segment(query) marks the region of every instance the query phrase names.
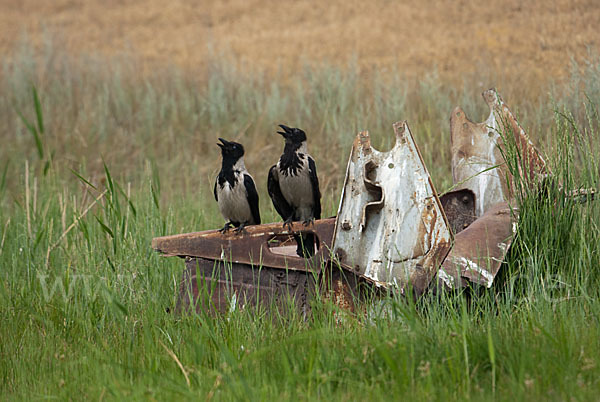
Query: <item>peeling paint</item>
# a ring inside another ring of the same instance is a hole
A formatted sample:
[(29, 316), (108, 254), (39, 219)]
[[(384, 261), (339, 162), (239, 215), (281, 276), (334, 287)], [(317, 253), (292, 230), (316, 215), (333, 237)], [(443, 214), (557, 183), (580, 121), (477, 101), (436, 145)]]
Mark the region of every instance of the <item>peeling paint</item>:
[(479, 275), (482, 280), (478, 281), (483, 284), (489, 289), (493, 283), (494, 275), (490, 274), (487, 270), (481, 267), (474, 262), (464, 257), (454, 257), (450, 259), (453, 263), (458, 264), (462, 266), (464, 272), (473, 272)]
[(381, 152), (372, 148), (368, 132), (362, 132), (356, 137), (348, 164), (336, 221), (333, 250), (343, 250), (342, 265), (379, 286), (388, 287), (397, 285), (401, 290), (410, 284), (417, 294), (423, 292), (450, 248), (452, 236), (440, 202), (406, 121), (394, 124), (395, 144), (389, 152)]
[(453, 276), (448, 275), (444, 269), (440, 268), (438, 272), (438, 278), (442, 280), (447, 287), (453, 289), (455, 286), (454, 281), (455, 283), (455, 280)]

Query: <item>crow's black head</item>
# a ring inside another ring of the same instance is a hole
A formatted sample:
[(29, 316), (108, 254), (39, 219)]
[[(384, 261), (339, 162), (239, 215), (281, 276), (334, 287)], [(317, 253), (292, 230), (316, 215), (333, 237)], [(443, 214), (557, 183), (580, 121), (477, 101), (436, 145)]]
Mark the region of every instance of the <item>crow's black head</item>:
[(284, 130), (277, 133), (284, 137), (286, 141), (293, 144), (299, 144), (303, 142), (307, 139), (306, 135), (304, 131), (298, 128), (291, 128), (284, 125), (278, 125)]
[(226, 159), (235, 162), (244, 155), (244, 149), (242, 145), (238, 143), (228, 141), (222, 138), (218, 138), (221, 143), (216, 143), (221, 149), (222, 156), (224, 160)]

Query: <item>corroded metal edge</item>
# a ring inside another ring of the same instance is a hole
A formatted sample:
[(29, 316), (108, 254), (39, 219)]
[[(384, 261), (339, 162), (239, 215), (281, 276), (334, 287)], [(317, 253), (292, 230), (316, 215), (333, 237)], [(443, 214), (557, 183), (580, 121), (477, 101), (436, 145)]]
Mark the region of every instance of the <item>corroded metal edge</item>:
[(294, 270), (285, 270), (268, 267), (256, 267), (248, 264), (228, 263), (200, 258), (186, 258), (186, 267), (180, 283), (175, 313), (191, 312), (228, 313), (237, 309), (274, 307), (281, 313), (288, 313), (291, 305), (302, 315), (306, 315), (310, 307), (310, 301), (314, 296), (316, 288), (317, 276), (311, 273)]
[(495, 277), (498, 272), (511, 245), (516, 229), (516, 221), (518, 217), (518, 211), (510, 207), (508, 203), (499, 203), (492, 207), (481, 217), (455, 236), (454, 246), (438, 271), (438, 278), (447, 288), (459, 288), (465, 285), (465, 280), (490, 288)]
[[(380, 152), (372, 148), (368, 131), (360, 132), (355, 139), (347, 167), (334, 233), (334, 253), (343, 267), (379, 286), (387, 287), (394, 286), (403, 291), (406, 286), (410, 286), (415, 294), (421, 294), (426, 288), (451, 247), (452, 237), (446, 217), (424, 162), (406, 121), (394, 123), (396, 143), (390, 152)], [(371, 259), (368, 254), (380, 251), (372, 249), (376, 244), (381, 250), (381, 257)], [(408, 240), (412, 251), (391, 239), (399, 239)], [(385, 244), (374, 243), (375, 239), (387, 239)], [(387, 256), (392, 249), (396, 250), (397, 257)], [(415, 194), (405, 195), (406, 190), (414, 188)], [(408, 231), (405, 236), (398, 237), (401, 231)], [(373, 239), (365, 239), (371, 235)]]
[[(508, 146), (515, 146), (519, 151), (520, 159), (517, 166), (520, 176), (528, 186), (534, 186), (550, 172), (541, 154), (531, 141), (513, 114), (494, 88), (482, 92), (482, 96), (489, 107), (489, 117), (481, 123), (475, 123), (468, 118), (462, 108), (456, 107), (450, 117), (451, 144), (453, 181), (457, 189), (468, 189), (474, 192), (476, 201), (476, 215), (481, 216), (492, 206), (497, 203), (512, 200), (514, 192), (514, 178), (510, 173), (504, 157)], [(506, 139), (511, 144), (505, 144)]]
[(489, 108), (489, 116), (484, 122), (475, 123), (468, 119), (464, 111), (459, 107), (455, 108), (450, 118), (452, 164), (453, 179), (456, 189), (473, 191), (475, 203), (475, 214), (478, 218), (462, 231), (456, 233), (454, 246), (438, 272), (438, 278), (446, 287), (459, 288), (465, 286), (467, 281), (490, 287), (509, 249), (516, 231), (518, 219), (518, 210), (509, 208), (509, 204), (514, 204), (515, 179), (512, 175), (504, 157), (509, 147), (515, 147), (519, 156), (516, 167), (520, 178), (524, 184), (530, 188), (538, 188), (551, 173), (539, 151), (531, 141), (509, 108), (503, 101), (496, 90), (492, 88), (483, 92), (482, 96)]
[[(315, 220), (314, 225), (307, 227), (298, 222), (293, 223), (291, 230), (284, 229), (280, 223), (247, 226), (245, 232), (238, 234), (232, 231), (223, 234), (216, 230), (212, 230), (159, 237), (152, 239), (152, 248), (166, 256), (176, 256), (199, 257), (207, 259), (259, 266), (307, 271), (319, 270), (321, 265), (329, 259), (330, 247), (332, 240), (335, 218)], [(294, 255), (286, 255), (274, 253), (267, 243), (280, 236), (292, 235), (303, 233), (314, 233), (319, 240), (318, 252), (308, 260)]]

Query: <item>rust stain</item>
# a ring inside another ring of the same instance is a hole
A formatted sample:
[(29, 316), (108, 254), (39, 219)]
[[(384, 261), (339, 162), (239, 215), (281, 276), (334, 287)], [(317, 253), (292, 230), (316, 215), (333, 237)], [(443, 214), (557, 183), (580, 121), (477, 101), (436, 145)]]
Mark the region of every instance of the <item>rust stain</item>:
[(403, 121), (393, 125), (396, 142), (389, 152), (380, 152), (371, 147), (367, 132), (361, 132), (356, 137), (349, 161), (342, 193), (334, 235), (334, 247), (343, 250), (342, 266), (373, 284), (387, 288), (396, 286), (402, 291), (406, 285), (412, 288), (419, 294), (423, 293), (450, 247), (452, 235), (435, 189), (407, 123)]
[(514, 223), (518, 216), (518, 211), (509, 207), (508, 203), (500, 203), (493, 207), (463, 230), (455, 235), (454, 246), (443, 263), (438, 276), (445, 286), (453, 288), (464, 287), (464, 279), (490, 288), (510, 247), (514, 234)]
[[(291, 232), (283, 228), (281, 223), (248, 226), (245, 233), (237, 234), (232, 232), (224, 234), (214, 230), (153, 238), (152, 247), (157, 251), (169, 256), (187, 256), (259, 266), (306, 271), (318, 271), (324, 262), (328, 259), (332, 241), (335, 219), (330, 218), (315, 221), (313, 226), (307, 227), (298, 222), (293, 223)], [(318, 252), (308, 260), (295, 255), (295, 250), (289, 255), (274, 252), (272, 241), (290, 237), (294, 233), (314, 233), (319, 240)]]
[(491, 207), (497, 203), (511, 200), (514, 195), (514, 178), (510, 173), (503, 156), (509, 147), (504, 141), (509, 140), (519, 151), (521, 159), (518, 163), (519, 176), (524, 180), (526, 186), (538, 186), (541, 179), (551, 173), (540, 153), (533, 144), (508, 107), (503, 101), (494, 88), (481, 93), (490, 110), (489, 116), (484, 122), (476, 123), (470, 121), (460, 107), (455, 108), (450, 119), (452, 163), (453, 180), (458, 189), (467, 189), (474, 192), (476, 204), (476, 215), (481, 216)]
[(314, 275), (303, 271), (284, 270), (267, 267), (258, 268), (247, 264), (227, 263), (194, 257), (186, 259), (186, 268), (179, 286), (179, 292), (175, 312), (180, 313), (194, 311), (198, 312), (227, 313), (236, 309), (253, 308), (260, 306), (267, 308), (274, 307), (282, 313), (287, 313), (290, 300), (301, 314), (305, 314), (310, 310), (309, 302), (316, 288)]

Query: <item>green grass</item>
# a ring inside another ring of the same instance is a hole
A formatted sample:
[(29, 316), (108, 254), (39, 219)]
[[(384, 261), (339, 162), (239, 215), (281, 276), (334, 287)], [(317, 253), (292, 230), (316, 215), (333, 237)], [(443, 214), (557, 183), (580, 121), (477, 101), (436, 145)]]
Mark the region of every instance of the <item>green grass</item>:
[[(270, 82), (264, 77), (246, 77), (232, 67), (215, 62), (213, 70), (199, 77), (187, 76), (171, 68), (142, 79), (135, 76), (135, 63), (127, 60), (100, 63), (92, 59), (74, 59), (52, 48), (35, 57), (24, 47), (12, 65), (5, 64), (0, 81), (0, 352), (0, 399), (176, 399), (401, 399), (597, 400), (600, 389), (600, 202), (578, 204), (564, 198), (558, 185), (541, 198), (524, 189), (519, 198), (521, 209), (519, 231), (505, 267), (493, 288), (435, 297), (428, 294), (416, 303), (390, 295), (366, 316), (335, 316), (326, 300), (317, 300), (307, 321), (296, 316), (280, 317), (266, 310), (237, 310), (220, 318), (204, 314), (176, 316), (165, 311), (173, 306), (184, 262), (159, 257), (150, 248), (151, 237), (219, 227), (223, 224), (212, 198), (212, 180), (218, 169), (217, 137), (237, 138), (247, 145), (247, 164), (258, 181), (264, 222), (277, 220), (268, 201), (264, 177), (282, 149), (274, 134), (277, 122), (305, 127), (320, 171), (326, 215), (334, 214), (350, 145), (357, 130), (369, 129), (382, 150), (391, 144), (391, 123), (407, 118), (439, 191), (451, 186), (448, 117), (453, 106), (460, 104), (474, 121), (482, 119), (487, 111), (477, 89), (448, 90), (433, 77), (418, 85), (345, 71), (308, 69), (296, 82)], [(598, 166), (599, 146), (600, 64), (595, 62), (566, 89), (557, 86), (546, 99), (510, 99), (511, 87), (502, 94), (536, 142), (542, 145), (557, 179), (566, 190), (600, 185)], [(514, 167), (514, 152), (507, 157)]]

